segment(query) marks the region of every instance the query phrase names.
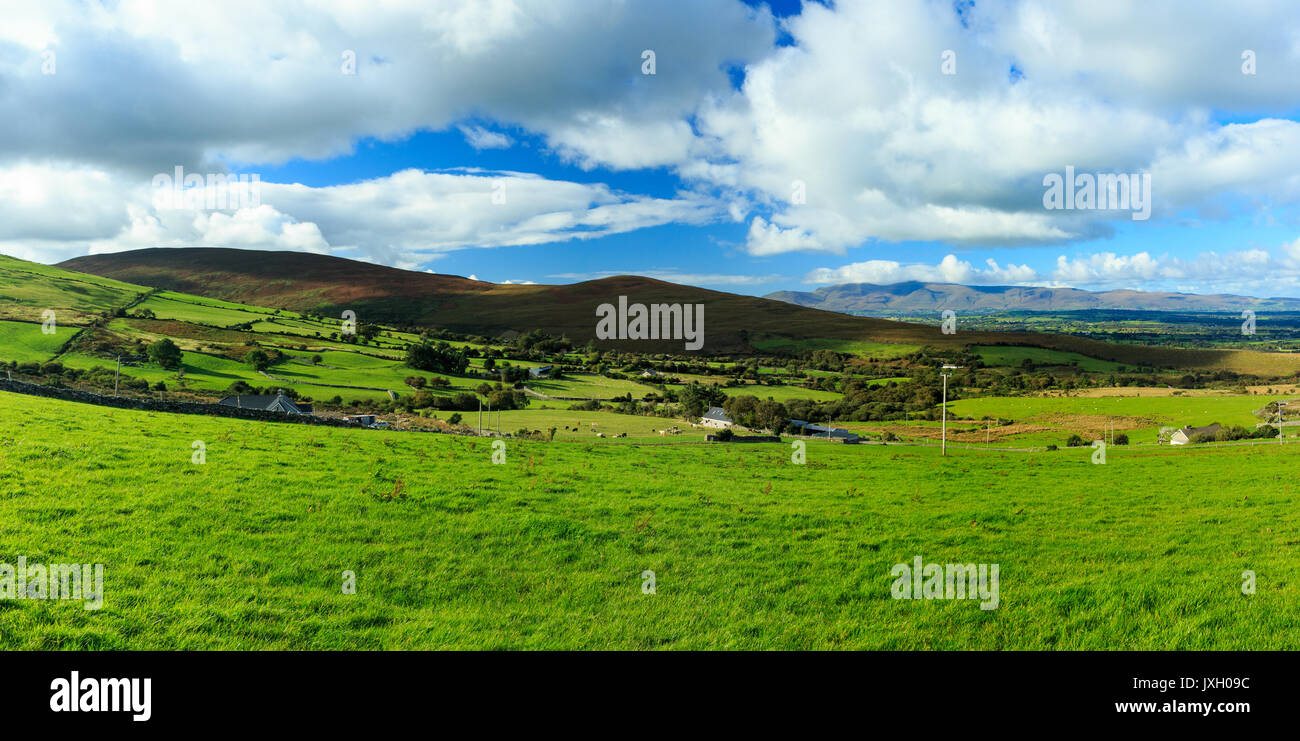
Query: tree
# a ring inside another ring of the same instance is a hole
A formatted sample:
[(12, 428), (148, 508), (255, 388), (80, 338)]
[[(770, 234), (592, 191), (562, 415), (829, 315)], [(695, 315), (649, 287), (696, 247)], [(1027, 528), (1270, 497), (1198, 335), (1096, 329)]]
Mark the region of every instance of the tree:
[(706, 385), (696, 382), (692, 382), (681, 389), (678, 393), (678, 399), (685, 417), (698, 417), (703, 415), (710, 406), (722, 406), (727, 398), (725, 393), (715, 385)]
[(147, 352), (149, 359), (163, 368), (169, 370), (174, 370), (180, 367), (183, 356), (179, 347), (170, 339), (164, 338), (149, 345)]
[(247, 353), (244, 359), (247, 364), (257, 371), (263, 371), (271, 365), (271, 358), (266, 352), (259, 348), (255, 348)]
[(407, 350), (406, 365), (421, 370), (457, 374), (462, 374), (468, 365), (468, 359), (464, 352), (451, 346), (445, 342), (429, 343), (428, 341), (410, 345)]
[(462, 415), (458, 412), (452, 414), (447, 420), (448, 424), (453, 425), (457, 425), (461, 423), (462, 419)]

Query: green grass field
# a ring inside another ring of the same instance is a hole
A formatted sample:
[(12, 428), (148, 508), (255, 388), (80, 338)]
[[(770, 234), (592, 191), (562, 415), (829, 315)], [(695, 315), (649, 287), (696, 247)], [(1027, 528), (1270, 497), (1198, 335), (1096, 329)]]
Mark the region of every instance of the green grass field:
[(920, 349), (921, 345), (885, 343), (836, 339), (813, 338), (802, 340), (795, 340), (779, 337), (770, 337), (752, 340), (750, 345), (761, 350), (771, 352), (786, 352), (797, 353), (812, 350), (821, 350), (825, 349), (855, 354), (864, 357), (873, 357), (881, 359), (889, 359), (901, 357)]
[(169, 319), (223, 327), (250, 322), (262, 321), (271, 311), (231, 303), (193, 297), (173, 292), (162, 292), (145, 299), (132, 310), (150, 310), (160, 319)]
[[(555, 440), (597, 441), (596, 433), (603, 433), (607, 439), (625, 432), (627, 441), (673, 442), (702, 441), (707, 431), (693, 428), (681, 419), (618, 414), (611, 412), (593, 412), (562, 409), (534, 408), (535, 401), (528, 409), (492, 412), (491, 417), (485, 412), (482, 425), (484, 430), (496, 430), (499, 423), (500, 432), (512, 434), (521, 429), (546, 433), (551, 426), (557, 429)], [(463, 424), (476, 428), (479, 424), (477, 411), (462, 412)], [(675, 426), (682, 430), (682, 434), (662, 437), (657, 432)], [(450, 413), (440, 411), (437, 416), (446, 420)]]
[(817, 389), (810, 389), (797, 386), (775, 386), (755, 384), (748, 384), (743, 386), (724, 387), (720, 390), (728, 396), (750, 395), (762, 400), (771, 399), (780, 402), (796, 399), (809, 399), (819, 401), (835, 400), (841, 398), (841, 394)]
[(1026, 358), (1036, 365), (1053, 366), (1069, 366), (1074, 365), (1085, 371), (1102, 372), (1118, 372), (1124, 364), (1088, 357), (1078, 353), (1031, 347), (1009, 346), (974, 346), (971, 350), (989, 366), (1004, 366), (1019, 367)]
[(1102, 424), (1105, 418), (1125, 419), (1129, 424), (1116, 428), (1137, 433), (1143, 442), (1154, 441), (1160, 426), (1202, 426), (1214, 423), (1251, 427), (1263, 420), (1251, 414), (1269, 401), (1268, 396), (1166, 396), (1144, 397), (989, 397), (965, 399), (949, 403), (949, 412), (958, 416), (980, 418), (987, 416), (996, 418), (1061, 426), (1062, 430), (1076, 431), (1071, 426)]
[(148, 289), (126, 283), (0, 255), (0, 319), (16, 319), (41, 322), (43, 311), (54, 310), (58, 324), (81, 324), (91, 315), (109, 307), (125, 306)]
[[(548, 396), (577, 398), (609, 399), (631, 393), (633, 399), (640, 399), (646, 395), (655, 391), (653, 387), (627, 380), (610, 378), (590, 373), (570, 373), (559, 379), (531, 379), (525, 384), (528, 388)], [(518, 363), (522, 365), (535, 365), (537, 364)]]
[[(1090, 465), (1089, 450), (1018, 454), (955, 451), (945, 460), (932, 449), (809, 443), (807, 465), (793, 465), (788, 445), (619, 445), (506, 442), (507, 462), (494, 466), (489, 441), (455, 436), (325, 428), (117, 410), (0, 392), (0, 563), (104, 563), (104, 607), (90, 612), (79, 602), (0, 600), (0, 646), (9, 649), (543, 649), (1268, 649), (1300, 646), (1300, 519), (1291, 446), (1111, 451), (1107, 465)], [(973, 600), (893, 600), (890, 569), (919, 555), (929, 563), (999, 563), (999, 608), (985, 611)], [(343, 571), (356, 572), (357, 594), (342, 594)], [(1245, 569), (1258, 575), (1255, 595), (1240, 591)], [(642, 572), (655, 572), (657, 593), (642, 594)], [(206, 463), (192, 464), (193, 441), (206, 444)]]
[(45, 362), (53, 359), (59, 348), (80, 330), (74, 327), (55, 325), (53, 334), (44, 334), (41, 324), (25, 322), (0, 321), (0, 360), (23, 362)]

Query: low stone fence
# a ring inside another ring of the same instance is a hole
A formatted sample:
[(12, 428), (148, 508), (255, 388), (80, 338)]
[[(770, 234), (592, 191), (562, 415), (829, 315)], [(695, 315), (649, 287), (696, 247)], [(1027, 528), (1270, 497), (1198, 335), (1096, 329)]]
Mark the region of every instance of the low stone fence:
[(726, 440), (719, 440), (717, 435), (706, 435), (706, 442), (722, 442), (745, 443), (778, 443), (782, 442), (781, 438), (777, 436), (746, 436), (734, 435)]
[(10, 380), (0, 379), (0, 391), (4, 391), (75, 402), (120, 408), (171, 413), (196, 414), (262, 421), (282, 422), (343, 427), (359, 427), (359, 424), (337, 418), (240, 408), (211, 403), (160, 400), (134, 397), (103, 395), (69, 388), (60, 388)]

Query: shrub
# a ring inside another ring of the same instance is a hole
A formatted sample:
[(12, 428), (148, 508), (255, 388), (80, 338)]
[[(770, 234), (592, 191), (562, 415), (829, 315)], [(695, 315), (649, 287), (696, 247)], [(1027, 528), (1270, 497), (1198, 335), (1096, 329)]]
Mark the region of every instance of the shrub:
[(1080, 447), (1085, 445), (1085, 441), (1077, 434), (1073, 434), (1068, 437), (1065, 445), (1068, 447)]

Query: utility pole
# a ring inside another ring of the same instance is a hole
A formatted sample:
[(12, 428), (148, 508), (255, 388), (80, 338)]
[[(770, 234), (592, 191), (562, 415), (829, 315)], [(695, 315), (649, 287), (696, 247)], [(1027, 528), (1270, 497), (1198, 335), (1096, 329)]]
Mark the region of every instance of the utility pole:
[(118, 355), (116, 359), (115, 383), (114, 388), (114, 396), (118, 396), (118, 384), (120, 376), (120, 355)]
[(946, 457), (946, 392), (947, 382), (951, 373), (943, 373), (942, 370), (955, 370), (959, 367), (948, 364), (942, 365), (941, 374), (943, 378), (942, 426), (941, 435), (941, 455)]
[(478, 435), (481, 436), (482, 430), (482, 416), (483, 406), (481, 398), (477, 401), (479, 402), (478, 417)]
[(1279, 426), (1278, 424), (1279, 436), (1279, 444), (1283, 444), (1283, 408), (1285, 403), (1279, 400), (1278, 402), (1278, 418)]

